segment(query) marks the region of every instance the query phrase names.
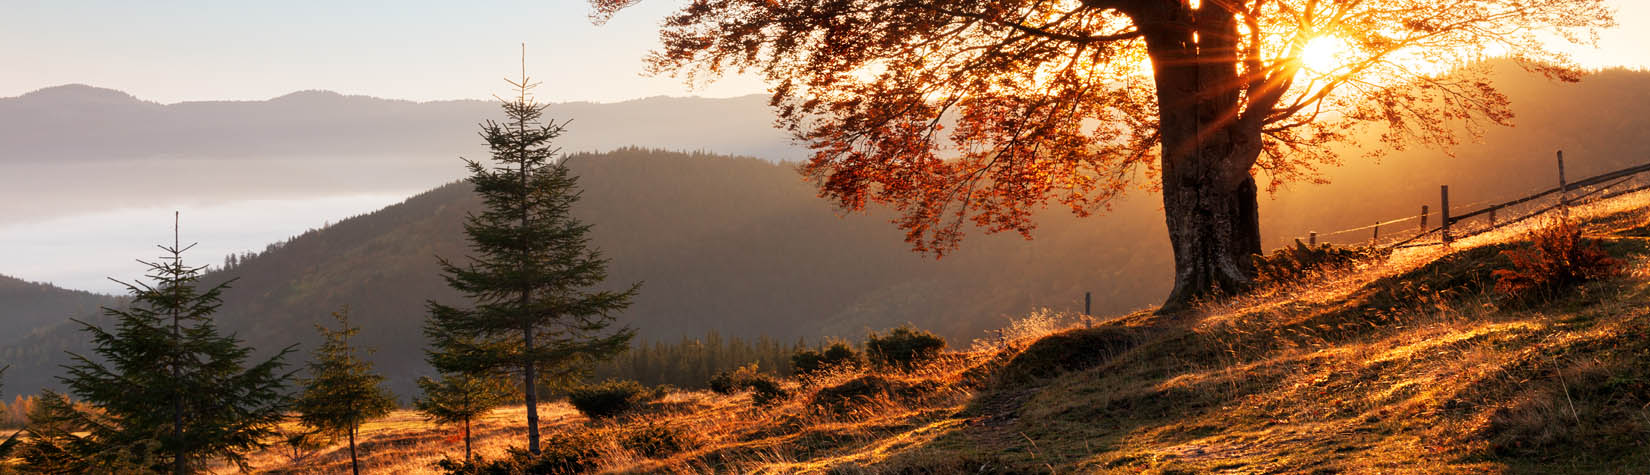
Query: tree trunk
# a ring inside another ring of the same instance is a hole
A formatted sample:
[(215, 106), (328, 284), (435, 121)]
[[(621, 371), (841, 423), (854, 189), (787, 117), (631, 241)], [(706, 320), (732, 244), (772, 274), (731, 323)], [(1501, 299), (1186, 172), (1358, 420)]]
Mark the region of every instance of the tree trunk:
[(1252, 266), (1249, 256), (1260, 253), (1256, 188), (1253, 178), (1248, 178), (1233, 189), (1208, 183), (1189, 182), (1165, 183), (1163, 192), (1165, 216), (1175, 259), (1175, 284), (1160, 313), (1172, 313), (1184, 310), (1197, 299), (1219, 295), (1230, 295), (1244, 291), (1251, 284)]
[(356, 449), (356, 433), (357, 429), (355, 427), (351, 427), (348, 431), (349, 444), (352, 470), (353, 475), (360, 475), (359, 467)]
[(540, 437), (538, 423), (535, 361), (531, 355), (533, 347), (533, 332), (530, 326), (524, 330), (524, 397), (526, 405), (529, 451), (534, 455), (540, 455)]
[(1250, 172), (1261, 149), (1258, 122), (1246, 120), (1239, 113), (1240, 107), (1236, 24), (1234, 14), (1205, 5), (1197, 12), (1183, 4), (1164, 2), (1130, 12), (1144, 34), (1153, 65), (1159, 106), (1164, 210), (1175, 261), (1175, 284), (1160, 313), (1177, 313), (1201, 298), (1242, 292), (1251, 284), (1252, 266), (1249, 256), (1260, 252), (1257, 188)]
[(465, 459), (467, 462), (473, 460), (471, 436), (471, 427), (470, 418), (466, 417), (464, 421), (464, 433), (466, 454)]

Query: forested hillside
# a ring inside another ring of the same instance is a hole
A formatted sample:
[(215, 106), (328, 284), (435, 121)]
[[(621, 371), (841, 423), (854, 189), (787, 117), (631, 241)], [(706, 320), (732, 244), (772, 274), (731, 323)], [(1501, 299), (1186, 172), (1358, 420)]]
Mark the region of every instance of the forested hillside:
[[(59, 288), (46, 283), (30, 282), (0, 274), (0, 312), (0, 344), (10, 345), (22, 341), (39, 337), (37, 330), (45, 330), (60, 324), (70, 318), (86, 318), (101, 314), (100, 307), (119, 305), (124, 299), (93, 293)], [(4, 366), (6, 361), (0, 361), (0, 366)]]
[[(786, 342), (836, 335), (850, 337), (908, 322), (966, 342), (1033, 306), (1080, 308), (1084, 290), (1094, 291), (1098, 313), (1144, 306), (1164, 291), (1167, 253), (1140, 251), (1164, 242), (1150, 203), (1120, 208), (1106, 223), (1051, 212), (1035, 242), (1006, 234), (972, 241), (963, 251), (939, 261), (910, 252), (884, 214), (841, 216), (788, 166), (758, 159), (627, 149), (608, 154), (574, 155), (569, 163), (581, 176), (584, 197), (576, 214), (592, 225), (595, 243), (611, 260), (609, 285), (643, 281), (642, 292), (619, 322), (639, 328), (643, 339), (675, 339), (716, 329), (731, 337), (770, 336)], [(460, 229), (464, 216), (479, 204), (465, 183), (444, 186), (382, 210), (310, 231), (208, 276), (208, 283), (235, 279), (216, 318), (260, 349), (276, 349), (295, 342), (313, 344), (313, 326), (345, 304), (363, 330), (358, 342), (379, 349), (372, 357), (401, 394), (412, 394), (412, 380), (427, 372), (422, 351), (426, 299), (458, 302), (437, 273), (435, 255), (460, 260), (467, 254)], [(48, 381), (62, 353), (40, 350), (77, 337), (67, 325), (46, 338), (33, 339), (0, 351), (17, 366), (8, 375), (7, 391), (31, 392)], [(1095, 233), (1101, 225), (1131, 227), (1128, 233)], [(198, 264), (216, 264), (223, 256), (192, 256)]]

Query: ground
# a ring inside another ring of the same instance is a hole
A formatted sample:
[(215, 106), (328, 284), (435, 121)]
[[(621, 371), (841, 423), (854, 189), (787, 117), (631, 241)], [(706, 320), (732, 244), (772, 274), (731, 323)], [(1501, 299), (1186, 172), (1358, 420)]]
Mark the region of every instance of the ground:
[[(766, 407), (753, 404), (750, 395), (676, 391), (634, 415), (594, 422), (561, 403), (544, 406), (547, 437), (591, 449), (582, 455), (600, 472), (708, 473), (1650, 473), (1650, 243), (1645, 196), (1631, 196), (1577, 211), (1588, 236), (1625, 263), (1623, 275), (1584, 284), (1555, 298), (1539, 300), (1513, 298), (1495, 290), (1492, 271), (1512, 265), (1501, 251), (1527, 246), (1525, 229), (1507, 229), (1441, 247), (1414, 249), (1293, 284), (1274, 286), (1179, 317), (1159, 317), (1145, 311), (1096, 321), (1046, 313), (1033, 314), (1005, 330), (1002, 337), (973, 343), (915, 371), (847, 371), (807, 381), (786, 381), (792, 397)], [(463, 453), (454, 429), (436, 427), (404, 410), (363, 430), (364, 467), (371, 473), (422, 473), (444, 456)], [(347, 468), (347, 454), (337, 444), (293, 460), (273, 449), (254, 458), (258, 469), (287, 473), (334, 473)], [(524, 439), (522, 407), (499, 410), (478, 425), (478, 453), (492, 459)]]

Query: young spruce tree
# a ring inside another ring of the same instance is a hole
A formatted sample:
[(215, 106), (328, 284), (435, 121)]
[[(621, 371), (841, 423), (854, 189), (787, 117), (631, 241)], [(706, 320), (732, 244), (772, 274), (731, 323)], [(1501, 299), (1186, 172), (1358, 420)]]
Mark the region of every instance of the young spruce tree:
[(429, 420), (441, 424), (462, 424), (465, 444), (465, 461), (473, 459), (471, 428), (472, 421), (506, 402), (509, 396), (507, 389), (498, 381), (491, 378), (449, 373), (444, 375), (438, 380), (422, 376), (417, 382), (423, 393), (423, 397), (415, 400), (415, 407), (426, 415)]
[(246, 366), (251, 350), (233, 336), (219, 335), (212, 318), (228, 282), (202, 291), (196, 285), (204, 267), (189, 267), (181, 257), (189, 248), (180, 245), (176, 239), (171, 246), (159, 246), (166, 255), (157, 262), (146, 262), (152, 283), (124, 283), (132, 294), (132, 303), (124, 309), (104, 308), (105, 314), (118, 322), (113, 332), (81, 321), (93, 344), (97, 359), (71, 353), (73, 362), (60, 380), (83, 404), (71, 404), (64, 395), (47, 392), (38, 413), (31, 416), (33, 439), (24, 456), (30, 466), (54, 466), (67, 471), (94, 472), (137, 470), (183, 474), (202, 470), (214, 459), (226, 460), (246, 470), (245, 453), (262, 448), (281, 420), (288, 401), (282, 389), (290, 374), (281, 372), (289, 347), (254, 365)]
[(490, 148), (495, 167), (466, 159), (472, 184), (485, 203), (481, 214), (471, 214), (464, 225), (472, 253), (466, 266), (440, 259), (447, 283), (472, 301), (468, 309), (431, 302), (426, 333), (433, 343), (432, 362), (442, 373), (482, 374), (504, 372), (519, 374), (526, 405), (529, 452), (540, 453), (537, 406), (541, 381), (567, 381), (584, 371), (583, 365), (593, 359), (606, 358), (624, 350), (635, 333), (630, 327), (611, 329), (614, 313), (627, 307), (640, 286), (636, 284), (623, 291), (598, 291), (589, 289), (605, 280), (607, 260), (589, 244), (590, 225), (580, 223), (570, 213), (580, 194), (574, 177), (551, 144), (562, 132), (566, 123), (540, 122), (545, 106), (535, 102), (528, 93), (535, 86), (524, 73), (519, 81), (508, 81), (519, 92), (515, 100), (500, 100), (508, 121), (483, 123), (481, 134)]
[(389, 414), (396, 406), (394, 396), (381, 386), (384, 377), (373, 372), (372, 363), (357, 358), (356, 349), (350, 346), (349, 338), (359, 332), (360, 328), (350, 326), (348, 319), (348, 307), (332, 314), (339, 323), (339, 330), (332, 330), (320, 325), (315, 325), (324, 338), (322, 345), (315, 350), (307, 378), (300, 381), (304, 388), (293, 405), (302, 423), (318, 430), (347, 437), (350, 451), (352, 472), (356, 474), (360, 473), (356, 450), (356, 438), (360, 424)]

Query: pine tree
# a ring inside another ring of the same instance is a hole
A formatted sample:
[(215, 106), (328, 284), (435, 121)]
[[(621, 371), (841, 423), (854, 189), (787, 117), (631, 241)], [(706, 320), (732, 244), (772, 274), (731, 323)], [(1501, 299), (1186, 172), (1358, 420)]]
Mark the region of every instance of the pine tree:
[(131, 305), (122, 309), (104, 308), (105, 314), (118, 322), (113, 332), (79, 321), (91, 337), (98, 360), (72, 353), (67, 376), (59, 379), (88, 407), (70, 403), (65, 395), (47, 392), (37, 413), (31, 415), (31, 442), (24, 455), (31, 465), (58, 466), (66, 470), (100, 472), (132, 469), (185, 473), (203, 469), (212, 459), (224, 459), (246, 470), (245, 453), (262, 448), (282, 418), (288, 400), (282, 390), (291, 373), (280, 373), (291, 346), (254, 365), (246, 366), (251, 350), (234, 337), (219, 335), (212, 318), (228, 282), (202, 291), (196, 286), (203, 267), (189, 267), (181, 258), (186, 248), (175, 240), (172, 246), (158, 246), (167, 254), (157, 262), (142, 262), (150, 268), (147, 277), (155, 283), (124, 283), (133, 296)]
[(339, 324), (339, 329), (332, 330), (320, 325), (315, 325), (324, 338), (322, 345), (315, 350), (307, 378), (300, 381), (304, 388), (294, 404), (302, 423), (317, 430), (347, 436), (353, 473), (360, 474), (356, 448), (356, 440), (360, 425), (370, 420), (388, 415), (396, 406), (394, 396), (381, 386), (384, 377), (373, 372), (372, 364), (357, 357), (355, 348), (350, 346), (349, 338), (359, 332), (360, 328), (350, 326), (348, 319), (348, 307), (332, 314)]
[(607, 260), (589, 245), (589, 225), (580, 223), (570, 213), (580, 194), (574, 177), (551, 144), (564, 130), (565, 123), (540, 122), (545, 106), (536, 103), (528, 93), (535, 86), (524, 73), (519, 81), (508, 81), (519, 93), (515, 101), (500, 101), (509, 121), (484, 123), (481, 132), (497, 165), (492, 167), (468, 159), (469, 181), (484, 201), (485, 211), (468, 216), (465, 226), (472, 254), (466, 266), (440, 259), (447, 283), (472, 301), (469, 309), (429, 302), (431, 317), (425, 332), (436, 349), (431, 362), (444, 373), (482, 374), (508, 371), (520, 375), (526, 405), (529, 452), (539, 454), (538, 390), (541, 383), (575, 381), (589, 360), (606, 358), (624, 350), (635, 332), (627, 327), (610, 331), (614, 313), (628, 307), (640, 284), (623, 291), (589, 291), (605, 279)]
[(442, 424), (463, 424), (466, 461), (473, 459), (471, 428), (472, 421), (506, 402), (509, 396), (507, 389), (500, 382), (490, 378), (459, 374), (444, 374), (439, 381), (425, 376), (416, 381), (424, 394), (422, 398), (415, 400), (415, 407), (426, 415), (429, 420)]

